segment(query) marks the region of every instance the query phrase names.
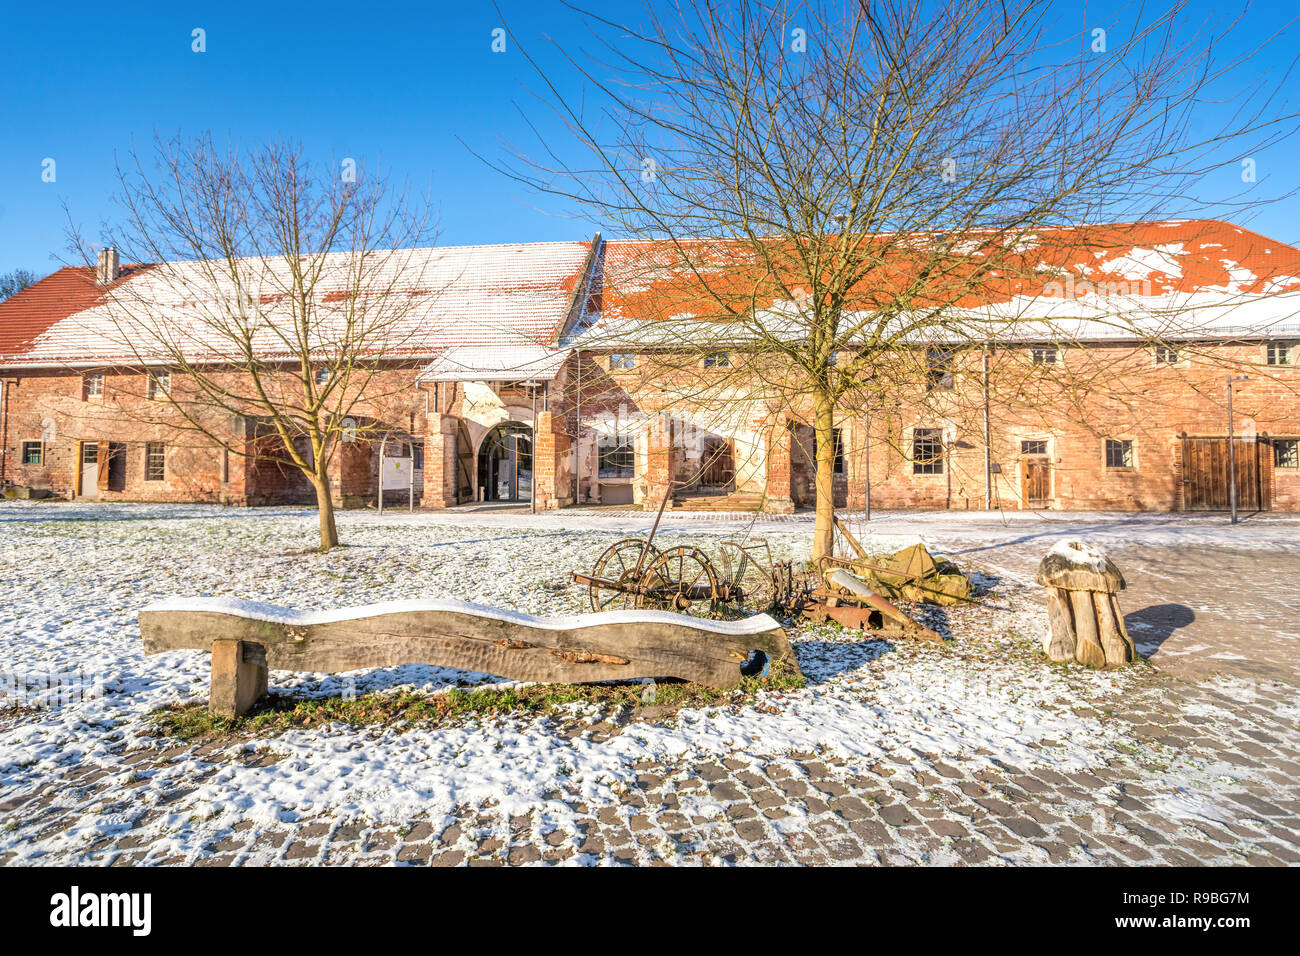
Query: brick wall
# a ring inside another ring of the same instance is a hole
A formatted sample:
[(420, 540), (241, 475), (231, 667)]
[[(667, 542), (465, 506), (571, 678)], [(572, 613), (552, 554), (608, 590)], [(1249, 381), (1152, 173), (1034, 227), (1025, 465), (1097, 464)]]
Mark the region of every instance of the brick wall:
[[(296, 468), (260, 459), (247, 421), (225, 413), (207, 412), (201, 421), (210, 432), (221, 435), (237, 450), (232, 452), (190, 427), (164, 402), (150, 401), (146, 395), (146, 376), (137, 370), (102, 370), (102, 396), (87, 396), (83, 371), (60, 369), (5, 372), (4, 469), (4, 483), (45, 488), (61, 497), (75, 497), (81, 492), (82, 446), (109, 443), (123, 464), (114, 466), (122, 480), (110, 488), (96, 487), (94, 496), (102, 500), (218, 502), (239, 505), (315, 502), (315, 494), (308, 479)], [(375, 397), (360, 404), (354, 414), (364, 422), (380, 422), (401, 433), (413, 430), (418, 439), (424, 428), (425, 395), (414, 387), (415, 365), (400, 365), (378, 372), (369, 383)], [(373, 499), (377, 450), (365, 441), (336, 455), (331, 464), (332, 489), (339, 504), (360, 504)], [(151, 441), (164, 445), (164, 479), (148, 480), (145, 471), (146, 447)], [(22, 463), (23, 442), (42, 441), (42, 462), (28, 465)], [(184, 382), (177, 376), (172, 387), (184, 389)]]
[[(995, 357), (989, 378), (991, 458), (1001, 472), (993, 476), (993, 506), (1025, 508), (1023, 441), (1044, 441), (1050, 466), (1049, 509), (1173, 510), (1181, 502), (1180, 436), (1226, 436), (1228, 374), (1248, 376), (1235, 386), (1235, 430), (1238, 435), (1300, 437), (1300, 369), (1264, 366), (1260, 343), (1193, 348), (1176, 366), (1155, 366), (1149, 349), (1119, 346), (1063, 350), (1060, 365), (1039, 370)], [(121, 487), (95, 490), (105, 500), (204, 501), (257, 504), (314, 501), (311, 485), (295, 470), (225, 452), (204, 437), (175, 428), (157, 403), (144, 403), (142, 372), (105, 372), (103, 397), (87, 401), (80, 371), (5, 372), (5, 482), (48, 488), (64, 498), (77, 494), (83, 443), (121, 445)], [(836, 494), (856, 509), (864, 503), (867, 449), (874, 507), (984, 508), (986, 493), (983, 378), (977, 353), (958, 360), (951, 390), (900, 385), (868, 409), (846, 408), (836, 418), (844, 440), (845, 475), (836, 479)], [(643, 356), (635, 371), (611, 370), (605, 356), (586, 356), (581, 369), (572, 357), (550, 388), (549, 410), (540, 400), (534, 468), (539, 508), (569, 504), (576, 481), (595, 479), (593, 425), (602, 414), (648, 421), (637, 454), (636, 500), (656, 507), (673, 469), (674, 431), (699, 414), (716, 423), (718, 412), (680, 399), (685, 370), (662, 374)], [(372, 422), (425, 440), (425, 473), (416, 493), (424, 507), (448, 507), (456, 502), (458, 420), (464, 413), (464, 387), (444, 389), (441, 406), (426, 416), (427, 393), (415, 387), (416, 365), (395, 365), (377, 375), (359, 412), (364, 430)], [(775, 511), (812, 504), (811, 410), (798, 404), (778, 409), (744, 398), (737, 426), (758, 439), (735, 443), (759, 460), (735, 462), (757, 484), (766, 481), (767, 507)], [(331, 489), (340, 504), (368, 504), (374, 500), (378, 444), (369, 433), (333, 459)], [(940, 474), (917, 474), (909, 457), (916, 428), (938, 428), (945, 438), (944, 468)], [(1300, 511), (1300, 469), (1273, 470), (1269, 459), (1263, 473), (1275, 510)], [(165, 477), (159, 482), (145, 479), (145, 447), (154, 440), (167, 446)], [(1135, 460), (1131, 468), (1106, 467), (1105, 439), (1130, 440)], [(43, 439), (41, 463), (22, 464), (22, 442)], [(405, 491), (392, 493), (392, 503), (405, 503)]]

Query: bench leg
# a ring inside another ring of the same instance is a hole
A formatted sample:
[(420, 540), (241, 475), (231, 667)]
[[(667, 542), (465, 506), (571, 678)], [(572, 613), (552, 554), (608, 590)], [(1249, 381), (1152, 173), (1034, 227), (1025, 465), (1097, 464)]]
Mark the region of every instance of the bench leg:
[(227, 639), (213, 640), (211, 647), (211, 673), (209, 710), (221, 716), (235, 717), (244, 715), (268, 690), (268, 676), (265, 649), (261, 644)]

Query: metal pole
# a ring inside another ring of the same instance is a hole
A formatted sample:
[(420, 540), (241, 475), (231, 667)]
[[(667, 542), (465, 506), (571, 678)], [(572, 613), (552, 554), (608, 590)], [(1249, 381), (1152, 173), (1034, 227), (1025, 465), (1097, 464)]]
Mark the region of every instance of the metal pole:
[(1231, 519), (1230, 523), (1234, 524), (1238, 523), (1237, 506), (1237, 493), (1235, 463), (1235, 445), (1233, 411), (1233, 383), (1234, 379), (1230, 376), (1228, 380), (1228, 432), (1229, 488)]
[(992, 480), (991, 444), (989, 355), (986, 347), (982, 356), (983, 372), (983, 404), (986, 488), (986, 510), (992, 510), (993, 495)]
[(387, 434), (381, 441), (381, 446), (379, 456), (377, 486), (378, 484), (377, 499), (377, 512), (382, 515), (383, 507), (383, 465), (385, 454)]
[(864, 464), (865, 468), (864, 475), (864, 520), (869, 521), (871, 517), (871, 489), (870, 466), (870, 425), (869, 408), (864, 406)]
[(573, 501), (574, 505), (581, 504), (581, 477), (579, 473), (581, 457), (581, 411), (582, 389), (582, 355), (580, 349), (576, 352), (577, 362), (577, 368), (576, 375), (577, 383), (575, 407), (575, 419), (572, 449), (572, 457)]
[(537, 449), (538, 449), (536, 416), (537, 412), (537, 387), (535, 382), (531, 388), (532, 406), (532, 419), (531, 423), (532, 433), (530, 460), (531, 464), (530, 485), (530, 512), (535, 515), (536, 509)]

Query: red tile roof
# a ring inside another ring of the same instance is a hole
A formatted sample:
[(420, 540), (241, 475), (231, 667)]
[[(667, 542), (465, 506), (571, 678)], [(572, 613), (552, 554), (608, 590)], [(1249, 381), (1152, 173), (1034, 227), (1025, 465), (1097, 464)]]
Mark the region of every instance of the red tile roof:
[[(945, 253), (937, 238), (921, 233), (872, 234), (854, 240), (862, 275), (845, 296), (844, 310), (862, 316), (895, 314), (901, 300), (916, 315), (939, 307), (953, 316), (987, 323), (1002, 335), (1121, 337), (1137, 333), (1215, 336), (1293, 334), (1300, 329), (1300, 250), (1236, 226), (1211, 219), (1043, 228), (1013, 240), (975, 233)], [(606, 244), (599, 318), (580, 339), (594, 349), (602, 338), (625, 343), (691, 333), (677, 325), (683, 320), (709, 320), (717, 336), (744, 335), (759, 325), (772, 334), (797, 335), (808, 290), (806, 264), (813, 255), (834, 255), (825, 244), (774, 238), (761, 244), (724, 238), (687, 240), (676, 248), (664, 242), (613, 241)], [(662, 334), (646, 325), (663, 322)]]
[[(385, 355), (427, 358), (448, 347), (470, 346), (499, 348), (553, 344), (569, 312), (589, 258), (591, 241), (419, 248), (395, 253), (374, 269), (372, 278), (383, 294), (406, 293), (413, 305), (394, 322)], [(215, 299), (229, 292), (217, 286), (229, 279), (220, 269), (215, 279), (195, 263), (181, 262), (137, 268), (107, 289), (94, 287), (90, 269), (64, 268), (0, 305), (0, 366), (128, 363), (151, 350), (145, 339), (160, 332), (195, 355), (220, 359), (222, 353), (210, 349), (231, 346), (204, 324), (203, 297)], [(272, 328), (293, 319), (284, 293), (288, 285), (283, 261), (273, 258), (246, 261), (245, 283), (263, 289), (258, 297), (267, 326), (254, 343), (265, 359), (283, 355), (284, 339)], [(347, 252), (326, 255), (325, 276), (317, 288), (324, 331), (331, 315), (352, 298)]]
[[(952, 299), (939, 278), (913, 287), (918, 271), (933, 265), (924, 235), (883, 234), (863, 236), (857, 250), (864, 260), (878, 254), (880, 260), (848, 294), (847, 309), (870, 309), (881, 304), (894, 305), (894, 296), (905, 288), (964, 309), (1044, 294), (1049, 285), (1069, 279), (1076, 284), (1138, 283), (1145, 298), (1206, 293), (1247, 297), (1300, 290), (1300, 250), (1228, 223), (1211, 220), (1183, 220), (1040, 229), (999, 254), (998, 269), (976, 283), (964, 275), (990, 253), (986, 240), (974, 234), (948, 265)], [(688, 315), (722, 319), (731, 311), (769, 308), (783, 300), (785, 288), (804, 282), (804, 255), (787, 240), (772, 240), (769, 254), (757, 255), (753, 244), (723, 238), (686, 241), (677, 252), (663, 242), (613, 241), (606, 244), (603, 304), (606, 317), (644, 320)], [(794, 263), (789, 275), (780, 275), (782, 262)]]
[[(59, 321), (100, 302), (109, 287), (95, 286), (94, 269), (89, 267), (64, 267), (0, 302), (0, 357), (20, 354), (26, 351), (37, 337), (45, 333)], [(123, 268), (119, 283), (142, 271), (143, 267), (131, 265)]]

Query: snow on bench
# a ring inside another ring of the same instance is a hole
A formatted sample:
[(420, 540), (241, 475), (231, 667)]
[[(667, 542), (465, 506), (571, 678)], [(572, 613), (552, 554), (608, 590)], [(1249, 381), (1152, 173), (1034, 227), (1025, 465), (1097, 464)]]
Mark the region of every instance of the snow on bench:
[(799, 669), (782, 627), (766, 613), (738, 621), (712, 621), (664, 611), (632, 610), (547, 618), (452, 600), (411, 600), (324, 611), (304, 611), (236, 599), (192, 598), (153, 602), (138, 614), (146, 655), (185, 648), (211, 651), (210, 709), (233, 717), (246, 713), (267, 690), (267, 669), (330, 673), (413, 664), (438, 665), (531, 682), (590, 682), (672, 676), (722, 689), (736, 685), (744, 675), (764, 674), (772, 661), (782, 661), (795, 672)]

